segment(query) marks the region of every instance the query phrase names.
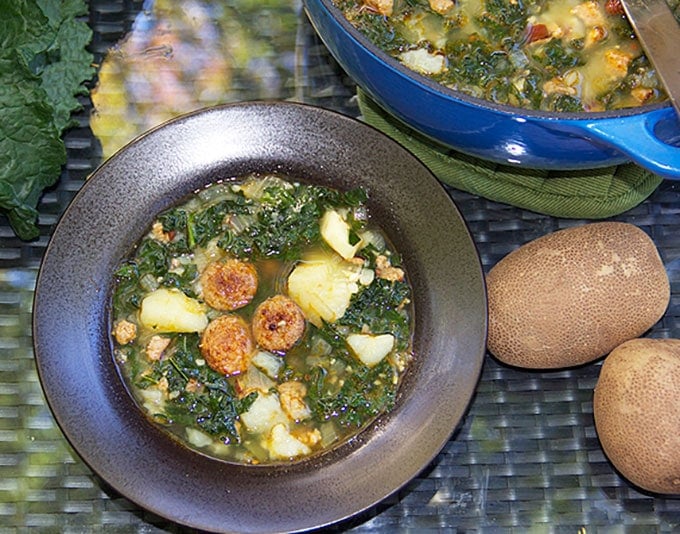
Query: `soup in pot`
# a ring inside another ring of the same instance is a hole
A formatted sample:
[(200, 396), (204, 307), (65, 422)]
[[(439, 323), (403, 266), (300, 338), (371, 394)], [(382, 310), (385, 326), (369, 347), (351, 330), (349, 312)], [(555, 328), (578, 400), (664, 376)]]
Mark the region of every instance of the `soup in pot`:
[(666, 100), (666, 96), (652, 66), (645, 56), (618, 0), (334, 0), (349, 22), (368, 37), (373, 43), (411, 69), (451, 89), (496, 103), (535, 110), (564, 112), (603, 111), (637, 106)]

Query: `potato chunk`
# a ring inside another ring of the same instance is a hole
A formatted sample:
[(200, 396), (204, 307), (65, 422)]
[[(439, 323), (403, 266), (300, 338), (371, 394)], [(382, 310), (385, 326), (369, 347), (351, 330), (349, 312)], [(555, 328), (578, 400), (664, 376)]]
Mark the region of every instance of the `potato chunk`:
[(180, 291), (162, 288), (149, 293), (142, 301), (140, 315), (140, 321), (146, 327), (161, 332), (201, 332), (206, 328), (208, 321), (204, 308), (198, 301), (187, 296)]
[(267, 433), (273, 427), (278, 424), (282, 424), (287, 425), (289, 420), (281, 406), (278, 396), (274, 394), (259, 394), (248, 410), (241, 415), (241, 420), (246, 426), (249, 431), (259, 434)]
[(300, 262), (290, 274), (288, 280), (288, 289), (289, 295), (300, 307), (308, 320), (316, 326), (321, 328), (323, 321), (333, 322), (343, 316), (350, 302), (351, 296), (359, 291), (359, 281), (362, 271), (362, 266), (344, 261), (337, 256), (329, 254), (319, 254)]
[(282, 424), (277, 424), (272, 429), (267, 441), (267, 445), (271, 458), (284, 460), (294, 458), (300, 456), (305, 456), (311, 454), (311, 449), (304, 443), (293, 436), (289, 431), (286, 425)]
[(321, 235), (328, 245), (345, 259), (352, 259), (362, 245), (361, 238), (354, 244), (350, 244), (350, 226), (338, 211), (330, 209), (325, 212), (320, 221), (320, 229)]
[(394, 346), (395, 337), (390, 334), (373, 335), (371, 334), (350, 334), (347, 338), (347, 342), (351, 349), (361, 362), (368, 367), (372, 367), (376, 365), (386, 356), (390, 353)]
[(446, 67), (446, 60), (444, 56), (440, 54), (432, 53), (422, 47), (414, 50), (408, 50), (400, 55), (401, 61), (410, 68), (422, 74), (437, 74), (444, 71)]

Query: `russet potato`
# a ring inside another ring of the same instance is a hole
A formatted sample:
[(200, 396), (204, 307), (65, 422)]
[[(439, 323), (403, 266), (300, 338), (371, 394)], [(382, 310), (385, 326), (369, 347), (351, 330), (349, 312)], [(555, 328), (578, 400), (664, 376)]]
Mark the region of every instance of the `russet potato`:
[(536, 239), (513, 251), (496, 264), (487, 275), (488, 308), (489, 314), (488, 349), (499, 360), (510, 365), (524, 368), (547, 369), (567, 368), (587, 363), (604, 356), (623, 342), (640, 336), (657, 322), (665, 312), (670, 298), (670, 284), (663, 264), (654, 243), (645, 232), (631, 224), (616, 222), (597, 222), (558, 231)]
[(634, 339), (624, 343), (612, 351), (604, 361), (594, 393), (593, 410), (596, 428), (604, 452), (623, 476), (643, 489), (660, 494), (680, 494), (680, 339)]

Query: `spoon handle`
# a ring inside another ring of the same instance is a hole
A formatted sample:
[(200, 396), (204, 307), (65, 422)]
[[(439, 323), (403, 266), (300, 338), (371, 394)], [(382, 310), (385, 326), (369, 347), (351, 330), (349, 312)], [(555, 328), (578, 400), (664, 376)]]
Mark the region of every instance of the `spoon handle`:
[(645, 51), (648, 58), (653, 65), (679, 117), (680, 117), (680, 27), (669, 7), (664, 0), (620, 0), (628, 18)]

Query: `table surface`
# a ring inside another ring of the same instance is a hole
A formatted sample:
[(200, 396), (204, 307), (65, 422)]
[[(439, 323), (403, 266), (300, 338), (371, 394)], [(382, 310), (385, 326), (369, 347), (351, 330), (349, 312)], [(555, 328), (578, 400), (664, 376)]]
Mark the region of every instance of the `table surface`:
[[(219, 102), (260, 99), (284, 99), (309, 103), (357, 117), (356, 87), (329, 55), (295, 0), (159, 1), (92, 0), (88, 20), (94, 32), (92, 50), (101, 69), (92, 98), (83, 98), (84, 109), (76, 115), (80, 124), (65, 135), (69, 158), (57, 187), (46, 192), (39, 206), (41, 237), (32, 243), (15, 239), (4, 217), (0, 217), (0, 531), (91, 532), (185, 532), (184, 528), (139, 508), (109, 487), (83, 463), (66, 442), (45, 403), (35, 369), (31, 332), (32, 292), (42, 256), (57, 219), (88, 176), (113, 151), (135, 135), (173, 115)], [(502, 366), (487, 353), (479, 386), (464, 420), (435, 460), (413, 481), (378, 505), (331, 530), (335, 531), (550, 532), (672, 532), (680, 530), (680, 499), (662, 498), (636, 490), (616, 473), (599, 446), (592, 415), (592, 393), (599, 371), (598, 363), (575, 369), (550, 372), (528, 372)], [(486, 271), (511, 250), (530, 240), (557, 229), (585, 222), (540, 215), (448, 188), (470, 228)], [(656, 241), (671, 280), (672, 296), (667, 314), (648, 334), (653, 337), (680, 337), (680, 190), (674, 182), (665, 182), (640, 206), (614, 218), (638, 225)]]

